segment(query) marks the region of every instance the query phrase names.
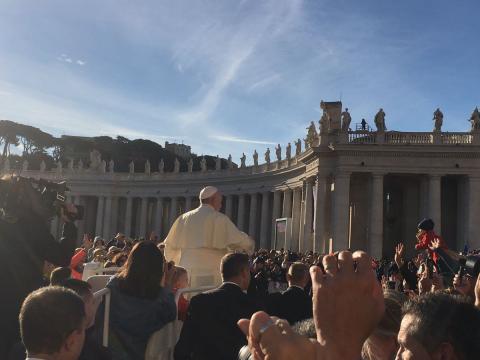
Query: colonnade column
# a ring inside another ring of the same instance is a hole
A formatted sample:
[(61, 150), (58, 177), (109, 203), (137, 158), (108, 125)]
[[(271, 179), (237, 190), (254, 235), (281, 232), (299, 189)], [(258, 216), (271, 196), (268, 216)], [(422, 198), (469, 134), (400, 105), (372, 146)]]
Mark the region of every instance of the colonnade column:
[(163, 216), (163, 198), (159, 197), (158, 197), (156, 201), (156, 206), (155, 225), (155, 232), (159, 238), (162, 238), (162, 230), (163, 220), (162, 222)]
[(245, 194), (241, 194), (239, 195), (238, 204), (238, 213), (237, 226), (241, 231), (245, 231)]
[(315, 215), (314, 238), (313, 251), (323, 253), (327, 252), (325, 239), (326, 227), (326, 203), (327, 177), (323, 174), (318, 174), (316, 181), (316, 194), (315, 211)]
[(256, 230), (257, 210), (257, 195), (256, 193), (252, 193), (251, 195), (250, 193), (250, 202), (249, 223), (249, 228), (248, 233), (251, 238), (255, 240)]
[(282, 217), (287, 218), (291, 218), (292, 216), (292, 191), (293, 190), (289, 189), (283, 192), (284, 201), (283, 202)]
[(480, 239), (478, 235), (480, 229), (479, 222), (478, 218), (480, 213), (480, 175), (469, 176), (468, 216), (468, 237), (467, 239), (470, 249), (476, 249), (480, 248)]
[(276, 191), (274, 193), (273, 200), (272, 219), (272, 223), (271, 240), (272, 248), (275, 244), (276, 224), (276, 219), (281, 217), (281, 198), (282, 192), (280, 191)]
[(169, 222), (169, 228), (171, 228), (171, 227), (175, 221), (177, 216), (177, 197), (173, 197), (172, 196), (170, 205)]
[(371, 195), (370, 200), (371, 201), (370, 208), (369, 230), (368, 249), (369, 254), (374, 258), (379, 259), (382, 257), (383, 247), (383, 213), (384, 199), (383, 195), (384, 181), (384, 174), (374, 173), (372, 175)]
[(103, 225), (103, 221), (105, 198), (104, 196), (99, 196), (98, 199), (97, 209), (96, 222), (95, 235), (102, 236)]
[(311, 251), (313, 248), (313, 231), (312, 227), (313, 223), (313, 213), (312, 215), (313, 207), (313, 188), (312, 179), (307, 179), (305, 188), (304, 205), (304, 224), (303, 241), (301, 244), (301, 251)]
[(293, 191), (293, 198), (292, 221), (292, 242), (289, 248), (295, 251), (298, 251), (299, 247), (299, 238), (300, 220), (301, 212), (302, 192), (302, 188), (295, 188)]
[(261, 216), (260, 239), (260, 248), (268, 249), (269, 247), (269, 243), (267, 235), (268, 235), (269, 220), (268, 216), (269, 212), (269, 198), (270, 192), (263, 192), (262, 195)]
[(132, 212), (133, 199), (131, 196), (127, 196), (126, 201), (125, 223), (125, 233), (126, 237), (130, 237), (131, 235), (132, 214)]
[(225, 213), (225, 214), (228, 218), (232, 219), (232, 214), (233, 196), (231, 195), (226, 195)]
[[(77, 241), (81, 244), (81, 243), (83, 240), (83, 236), (85, 232), (85, 218), (86, 212), (84, 208), (84, 219), (82, 220), (78, 220), (77, 223), (78, 233), (77, 237)], [(76, 195), (78, 196), (75, 196), (74, 203), (76, 206), (80, 206), (84, 205), (83, 199), (82, 199), (80, 195)]]
[(140, 224), (138, 233), (139, 237), (144, 237), (146, 236), (147, 228), (147, 223), (148, 203), (148, 197), (143, 197), (141, 198), (140, 219)]
[(116, 196), (112, 198), (112, 210), (111, 223), (110, 228), (112, 233), (115, 234), (118, 232), (118, 220), (119, 202), (119, 198)]
[(192, 197), (190, 196), (186, 196), (185, 199), (185, 212), (187, 212), (191, 210), (192, 206)]
[(441, 179), (441, 175), (435, 175), (429, 175), (429, 216), (433, 221), (435, 225), (435, 229), (438, 234), (441, 234)]
[(349, 209), (350, 203), (349, 199), (350, 185), (350, 174), (341, 172), (335, 175), (333, 201), (333, 215), (332, 219), (333, 223), (333, 251), (348, 249), (349, 245), (348, 241), (349, 237)]
[(108, 241), (111, 237), (112, 236), (111, 231), (112, 210), (112, 196), (106, 196), (105, 203), (105, 207), (103, 225), (103, 238)]

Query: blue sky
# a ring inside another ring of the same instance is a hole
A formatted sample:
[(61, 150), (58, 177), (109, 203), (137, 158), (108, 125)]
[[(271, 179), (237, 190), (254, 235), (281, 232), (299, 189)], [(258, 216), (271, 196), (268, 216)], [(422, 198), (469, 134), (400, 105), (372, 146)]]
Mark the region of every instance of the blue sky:
[(479, 1), (409, 0), (400, 1), (374, 0), (257, 0), (235, 1), (180, 0), (168, 1), (84, 0), (80, 1), (52, 0), (0, 0), (0, 117), (37, 126), (54, 134), (125, 136), (131, 138), (147, 138), (156, 141), (185, 141), (196, 154), (207, 153), (227, 157), (230, 152), (237, 162), (243, 151), (250, 157), (255, 147), (260, 153), (277, 143), (285, 144), (305, 135), (309, 122), (320, 118), (319, 100), (334, 101), (340, 99), (350, 110), (354, 123), (365, 117), (370, 123), (379, 107), (385, 108), (387, 129), (411, 131), (428, 131), (433, 128), (432, 113), (438, 105), (444, 113), (444, 131), (465, 131), (469, 129), (468, 119), (475, 106), (480, 105), (480, 31), (478, 25), (480, 6)]

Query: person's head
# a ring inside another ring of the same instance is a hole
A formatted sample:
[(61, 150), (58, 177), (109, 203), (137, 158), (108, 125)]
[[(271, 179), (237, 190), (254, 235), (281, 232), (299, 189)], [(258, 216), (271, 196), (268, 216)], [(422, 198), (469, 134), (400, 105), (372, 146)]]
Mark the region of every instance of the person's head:
[(61, 285), (65, 287), (74, 291), (77, 295), (81, 297), (84, 302), (85, 306), (86, 322), (86, 329), (92, 326), (95, 320), (96, 306), (95, 300), (93, 295), (92, 288), (90, 284), (84, 281), (76, 279), (71, 278), (64, 281)]
[(100, 236), (96, 236), (94, 239), (93, 244), (93, 248), (98, 248), (103, 247), (105, 246), (105, 242), (103, 238)]
[(253, 269), (251, 269), (255, 272), (258, 272), (264, 269), (265, 265), (265, 260), (262, 256), (258, 257), (253, 261)]
[(406, 303), (403, 308), (403, 316), (398, 337), (399, 348), (396, 359), (406, 360), (415, 359), (450, 360), (477, 359), (480, 353), (480, 312), (465, 298), (440, 292), (426, 294)]
[(186, 269), (184, 268), (179, 266), (175, 266), (175, 271), (172, 282), (173, 286), (173, 288), (178, 289), (182, 289), (188, 287), (188, 273)]
[(96, 262), (104, 262), (106, 258), (107, 254), (107, 251), (103, 248), (96, 248), (93, 252), (93, 261)]
[(247, 254), (241, 253), (228, 253), (222, 258), (221, 263), (221, 273), (223, 281), (226, 282), (226, 281), (233, 282), (237, 284), (244, 290), (248, 288), (250, 281), (249, 258)]
[(419, 232), (424, 233), (430, 231), (432, 231), (434, 228), (434, 224), (433, 220), (429, 218), (424, 218), (417, 226), (417, 228)]
[(53, 270), (50, 276), (50, 285), (55, 286), (55, 285), (59, 285), (71, 277), (71, 269), (68, 267), (58, 267)]
[(71, 290), (63, 287), (54, 286), (42, 288), (31, 293), (25, 300), (21, 308), (19, 318), (21, 338), (29, 357), (49, 356), (56, 359), (66, 360), (77, 359), (83, 347), (85, 332), (85, 314), (84, 303), (80, 297)]
[(221, 210), (223, 197), (219, 190), (215, 187), (211, 186), (207, 186), (201, 190), (199, 195), (200, 203), (203, 204), (207, 204), (211, 206), (217, 211)]
[(365, 342), (362, 349), (362, 359), (366, 360), (385, 359), (392, 359), (394, 358), (398, 348), (397, 341), (397, 336), (399, 331), (402, 315), (402, 306), (407, 299), (407, 297), (402, 293), (392, 290), (386, 290), (384, 293), (385, 309), (385, 313), (377, 326), (373, 332)]
[(287, 275), (287, 279), (289, 286), (295, 285), (304, 288), (307, 284), (309, 280), (309, 269), (304, 263), (300, 262), (295, 262), (289, 266)]
[(143, 298), (156, 298), (159, 292), (164, 272), (164, 266), (165, 260), (163, 255), (154, 243), (150, 241), (144, 241), (136, 244), (131, 251), (123, 268), (118, 276), (120, 279), (120, 287), (122, 291), (130, 295)]

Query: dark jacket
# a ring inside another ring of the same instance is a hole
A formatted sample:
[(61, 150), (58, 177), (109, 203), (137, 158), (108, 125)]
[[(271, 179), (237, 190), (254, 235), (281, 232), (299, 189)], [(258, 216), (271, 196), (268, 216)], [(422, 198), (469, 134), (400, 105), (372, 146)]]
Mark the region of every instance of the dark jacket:
[(179, 340), (175, 348), (174, 360), (196, 359), (221, 360), (237, 359), (240, 348), (247, 343), (246, 338), (236, 324), (242, 318), (250, 318), (255, 311), (255, 307), (248, 296), (235, 284), (227, 283), (214, 290), (195, 296), (191, 299), (186, 321), (184, 323)]
[(270, 315), (274, 315), (287, 320), (291, 324), (305, 319), (312, 318), (313, 312), (312, 298), (301, 288), (294, 286), (290, 286), (287, 290), (280, 294), (272, 294), (269, 298), (267, 307), (267, 311)]
[(151, 335), (176, 318), (176, 306), (173, 293), (169, 290), (161, 287), (157, 299), (148, 299), (131, 296), (126, 294), (119, 289), (119, 278), (113, 277), (107, 285), (111, 292), (110, 317), (110, 329), (113, 340), (111, 346), (112, 354), (114, 359), (144, 359), (148, 341)]
[(21, 219), (16, 223), (9, 223), (0, 219), (0, 282), (5, 291), (1, 291), (0, 316), (0, 359), (6, 359), (8, 348), (20, 339), (18, 328), (18, 315), (22, 302), (29, 293), (43, 286), (43, 270), (44, 262), (48, 261), (56, 266), (68, 266), (74, 252), (77, 235), (77, 229), (73, 223), (66, 223), (63, 228), (62, 238), (58, 241), (51, 234), (48, 224), (32, 213)]

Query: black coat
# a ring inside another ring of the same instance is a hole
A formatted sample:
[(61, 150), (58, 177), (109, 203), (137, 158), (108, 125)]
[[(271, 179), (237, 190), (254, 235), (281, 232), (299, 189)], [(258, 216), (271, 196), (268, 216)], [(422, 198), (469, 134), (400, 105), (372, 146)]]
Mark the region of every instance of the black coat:
[(250, 318), (255, 311), (255, 307), (248, 296), (236, 285), (227, 283), (214, 290), (195, 296), (191, 299), (186, 320), (183, 326), (179, 340), (175, 348), (174, 360), (199, 359), (212, 360), (217, 359), (222, 360), (237, 359), (240, 348), (247, 343), (246, 338), (237, 325), (238, 320), (245, 318)]
[(77, 229), (73, 223), (65, 223), (62, 238), (59, 242), (50, 233), (49, 226), (33, 214), (21, 219), (16, 223), (10, 223), (0, 220), (0, 281), (2, 285), (0, 309), (0, 358), (4, 359), (10, 346), (20, 339), (18, 328), (18, 315), (22, 302), (29, 293), (43, 286), (43, 269), (44, 261), (48, 261), (56, 266), (69, 266), (71, 258), (74, 252), (77, 235)]
[(313, 312), (312, 297), (299, 287), (291, 286), (287, 290), (280, 294), (281, 293), (272, 294), (269, 298), (267, 305), (267, 311), (270, 315), (274, 315), (286, 320), (291, 324), (305, 319), (312, 318)]

